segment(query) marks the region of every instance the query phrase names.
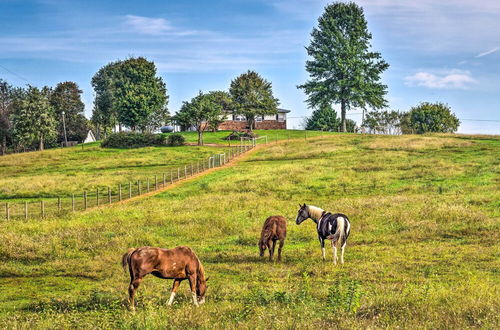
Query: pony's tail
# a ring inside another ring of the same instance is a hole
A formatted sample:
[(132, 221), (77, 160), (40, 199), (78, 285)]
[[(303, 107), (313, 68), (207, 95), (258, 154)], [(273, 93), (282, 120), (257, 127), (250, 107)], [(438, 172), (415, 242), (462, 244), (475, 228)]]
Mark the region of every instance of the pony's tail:
[(129, 263), (129, 261), (130, 255), (137, 249), (135, 248), (129, 248), (127, 252), (122, 256), (122, 261), (121, 263), (124, 270), (126, 273), (127, 269), (126, 267)]
[(342, 216), (341, 216), (337, 218), (337, 226), (333, 241), (334, 241), (335, 245), (340, 244), (338, 245), (342, 245), (344, 240), (345, 232), (346, 219)]

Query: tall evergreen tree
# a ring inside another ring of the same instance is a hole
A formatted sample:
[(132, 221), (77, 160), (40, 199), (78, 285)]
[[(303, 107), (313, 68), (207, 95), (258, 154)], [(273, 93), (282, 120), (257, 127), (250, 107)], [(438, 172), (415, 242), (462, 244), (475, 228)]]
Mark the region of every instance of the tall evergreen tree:
[(234, 79), (231, 83), (229, 91), (232, 99), (235, 113), (245, 116), (250, 130), (254, 129), (254, 125), (256, 116), (260, 116), (268, 114), (276, 114), (278, 109), (279, 100), (273, 96), (272, 88), (272, 84), (261, 77), (257, 72), (248, 70), (248, 72), (241, 75)]
[(29, 86), (19, 96), (15, 98), (12, 115), (13, 135), (19, 146), (24, 148), (29, 147), (36, 143), (40, 151), (44, 149), (45, 142), (55, 138), (57, 133), (54, 112), (49, 100), (51, 92), (49, 88), (45, 87), (41, 90), (33, 86)]
[[(87, 120), (84, 115), (84, 104), (81, 99), (82, 89), (81, 91), (76, 83), (68, 81), (57, 84), (50, 97), (50, 102), (54, 109), (55, 116), (57, 123), (58, 142), (64, 141), (64, 125), (65, 123), (67, 137), (68, 141), (83, 141), (87, 135), (88, 129)], [(64, 110), (64, 124), (62, 118), (62, 113)]]
[(390, 66), (383, 60), (380, 53), (370, 51), (372, 35), (368, 32), (367, 25), (362, 8), (352, 2), (347, 3), (337, 2), (325, 7), (324, 13), (318, 20), (318, 26), (312, 30), (310, 44), (306, 49), (310, 59), (306, 63), (306, 69), (310, 75), (310, 80), (298, 87), (304, 90), (308, 97), (307, 102), (312, 108), (324, 104), (340, 103), (342, 127), (342, 131), (346, 132), (346, 112), (355, 107), (360, 107), (364, 109), (368, 106), (377, 109), (384, 107), (387, 103), (385, 97), (388, 87), (380, 82), (382, 72)]

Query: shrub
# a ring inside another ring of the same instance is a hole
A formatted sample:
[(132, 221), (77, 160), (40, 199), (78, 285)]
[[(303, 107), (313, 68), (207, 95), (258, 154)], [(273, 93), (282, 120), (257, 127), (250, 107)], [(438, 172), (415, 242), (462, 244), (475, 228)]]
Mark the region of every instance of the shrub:
[(410, 109), (408, 116), (410, 129), (418, 134), (433, 132), (451, 133), (456, 132), (460, 124), (460, 120), (451, 112), (451, 108), (447, 105), (439, 102), (435, 103), (424, 102)]
[(160, 146), (166, 144), (164, 135), (158, 134), (144, 133), (124, 132), (120, 132), (118, 133), (114, 133), (110, 135), (101, 143), (101, 147), (110, 148), (137, 148), (149, 146)]
[(225, 140), (239, 140), (242, 138), (254, 138), (259, 136), (253, 132), (249, 131), (248, 132), (244, 131), (234, 131), (225, 138)]
[(171, 134), (169, 134), (167, 138), (167, 144), (170, 146), (180, 146), (185, 144), (185, 139), (183, 135), (175, 133)]

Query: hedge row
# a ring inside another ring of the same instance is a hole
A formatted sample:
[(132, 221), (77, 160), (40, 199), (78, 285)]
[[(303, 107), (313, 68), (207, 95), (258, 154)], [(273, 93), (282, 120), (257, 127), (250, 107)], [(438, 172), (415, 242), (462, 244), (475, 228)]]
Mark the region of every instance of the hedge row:
[(145, 133), (123, 132), (110, 134), (101, 144), (101, 147), (108, 148), (137, 148), (151, 146), (176, 146), (183, 145), (185, 141), (184, 137), (179, 134), (157, 134)]

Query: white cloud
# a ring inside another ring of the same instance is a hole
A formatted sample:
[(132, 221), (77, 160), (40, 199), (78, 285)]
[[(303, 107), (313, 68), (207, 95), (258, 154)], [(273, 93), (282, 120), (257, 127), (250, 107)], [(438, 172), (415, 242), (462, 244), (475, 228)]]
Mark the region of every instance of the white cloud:
[(475, 56), (477, 58), (485, 56), (496, 52), (500, 50), (500, 46), (498, 47), (496, 47), (489, 50), (481, 53)]
[(131, 15), (127, 15), (123, 18), (125, 19), (125, 24), (130, 27), (137, 32), (144, 34), (157, 35), (161, 34), (168, 31), (172, 29), (170, 23), (166, 20), (162, 18), (155, 18), (140, 16)]
[(405, 79), (407, 85), (412, 86), (421, 86), (434, 89), (466, 89), (477, 82), (474, 78), (473, 79), (468, 71), (454, 70), (443, 72), (443, 73), (418, 72), (411, 76), (407, 76)]

